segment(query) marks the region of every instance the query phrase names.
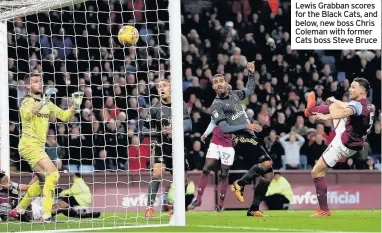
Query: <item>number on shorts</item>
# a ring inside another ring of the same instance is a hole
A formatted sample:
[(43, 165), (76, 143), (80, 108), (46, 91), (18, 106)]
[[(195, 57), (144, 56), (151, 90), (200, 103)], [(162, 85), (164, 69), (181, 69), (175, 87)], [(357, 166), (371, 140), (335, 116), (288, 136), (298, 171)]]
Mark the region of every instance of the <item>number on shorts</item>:
[(222, 152), (221, 154), (222, 156), (221, 155), (222, 159), (223, 160), (227, 162), (231, 155), (227, 153)]

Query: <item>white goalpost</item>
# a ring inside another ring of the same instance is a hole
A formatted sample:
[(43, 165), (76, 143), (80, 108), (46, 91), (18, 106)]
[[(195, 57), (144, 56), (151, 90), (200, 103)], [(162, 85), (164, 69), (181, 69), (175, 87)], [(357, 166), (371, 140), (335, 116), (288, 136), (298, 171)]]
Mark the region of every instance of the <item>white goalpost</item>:
[[(2, 77), (0, 83), (0, 167), (14, 182), (26, 184), (31, 180), (32, 174), (18, 153), (16, 143), (20, 140), (22, 127), (18, 110), (21, 99), (27, 94), (23, 81), (24, 76), (35, 71), (43, 76), (44, 88), (53, 86), (59, 89), (57, 95), (52, 97), (51, 101), (63, 109), (71, 106), (71, 94), (76, 91), (85, 91), (81, 112), (77, 113), (73, 121), (66, 123), (52, 119), (48, 136), (54, 138), (46, 144), (46, 151), (49, 156), (57, 157), (55, 164), (61, 166), (58, 187), (68, 189), (73, 183), (72, 173), (80, 172), (92, 195), (91, 204), (78, 210), (84, 212), (101, 212), (101, 218), (70, 218), (57, 214), (57, 221), (50, 224), (40, 224), (33, 220), (28, 223), (22, 223), (10, 217), (5, 221), (0, 222), (0, 232), (38, 231), (55, 232), (88, 231), (95, 229), (106, 230), (138, 227), (185, 226), (184, 146), (181, 32), (181, 9), (180, 0), (141, 0), (136, 2), (129, 0), (2, 0), (0, 4), (0, 73)], [(173, 163), (172, 176), (168, 172), (164, 175), (154, 204), (155, 217), (146, 220), (144, 213), (149, 195), (148, 188), (152, 175), (152, 137), (144, 134), (142, 128), (151, 107), (159, 98), (155, 90), (156, 83), (163, 78), (171, 79), (172, 110), (172, 153)], [(119, 27), (132, 24), (141, 33), (137, 46), (123, 46), (118, 43), (117, 35)], [(173, 216), (165, 211), (169, 199), (168, 188), (172, 182), (174, 186), (173, 199)], [(20, 191), (18, 195), (19, 200), (26, 191)]]

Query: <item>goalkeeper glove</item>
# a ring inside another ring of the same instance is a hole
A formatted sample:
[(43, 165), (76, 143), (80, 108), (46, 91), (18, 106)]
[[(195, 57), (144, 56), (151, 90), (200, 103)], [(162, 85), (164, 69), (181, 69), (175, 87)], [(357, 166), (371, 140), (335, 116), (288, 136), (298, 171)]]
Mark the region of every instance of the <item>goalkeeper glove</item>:
[(43, 97), (41, 101), (41, 104), (44, 105), (48, 104), (50, 102), (50, 98), (52, 94), (55, 94), (59, 91), (55, 88), (48, 88), (45, 92)]
[(76, 110), (78, 110), (81, 106), (84, 94), (83, 92), (76, 92), (72, 94), (73, 108)]

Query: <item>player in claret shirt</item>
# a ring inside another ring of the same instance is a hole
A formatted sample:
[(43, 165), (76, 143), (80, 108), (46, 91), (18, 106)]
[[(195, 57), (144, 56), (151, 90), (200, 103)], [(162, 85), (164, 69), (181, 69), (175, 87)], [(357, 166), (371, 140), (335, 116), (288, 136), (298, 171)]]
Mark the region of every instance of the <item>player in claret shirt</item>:
[(365, 141), (372, 127), (375, 113), (375, 107), (367, 99), (367, 95), (370, 89), (370, 84), (365, 78), (355, 78), (349, 90), (349, 94), (351, 101), (348, 103), (337, 100), (333, 97), (328, 98), (327, 102), (331, 105), (315, 106), (316, 102), (316, 98), (314, 92), (309, 93), (305, 115), (309, 116), (313, 114), (313, 120), (326, 120), (333, 119), (333, 123), (336, 128), (336, 136), (318, 161), (312, 169), (312, 176), (314, 180), (318, 201), (321, 209), (311, 216), (320, 217), (331, 216), (327, 202), (327, 186), (325, 176), (327, 170), (335, 165), (339, 159), (352, 156), (358, 151), (362, 150)]
[[(148, 187), (148, 199), (147, 208), (145, 213), (145, 217), (148, 218), (154, 217), (154, 210), (153, 206), (160, 184), (162, 177), (162, 175), (166, 169), (172, 169), (172, 141), (171, 102), (171, 85), (169, 80), (162, 80), (158, 83), (157, 88), (160, 99), (157, 103), (150, 108), (150, 120), (146, 122), (146, 125), (142, 133), (151, 135), (152, 154), (151, 154), (153, 161), (152, 169), (153, 169), (152, 179)], [(183, 101), (184, 129), (184, 133), (190, 132), (192, 129), (192, 124), (191, 119), (188, 113), (187, 105)]]

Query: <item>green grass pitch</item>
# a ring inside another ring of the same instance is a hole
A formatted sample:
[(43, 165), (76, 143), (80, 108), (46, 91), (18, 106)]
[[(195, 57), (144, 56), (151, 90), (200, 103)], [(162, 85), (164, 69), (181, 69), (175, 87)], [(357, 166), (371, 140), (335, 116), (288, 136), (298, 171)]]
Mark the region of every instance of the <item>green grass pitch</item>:
[[(226, 211), (220, 214), (213, 212), (187, 212), (186, 216), (186, 227), (166, 227), (134, 228), (128, 229), (124, 228), (116, 229), (110, 229), (114, 226), (129, 226), (151, 224), (169, 224), (169, 218), (166, 212), (160, 217), (154, 219), (146, 220), (141, 212), (137, 217), (135, 213), (102, 214), (100, 219), (92, 220), (88, 220), (68, 219), (62, 215), (58, 219), (63, 222), (50, 224), (30, 223), (4, 222), (0, 224), (0, 232), (38, 231), (51, 230), (59, 230), (59, 232), (69, 232), (69, 229), (84, 229), (84, 232), (381, 232), (381, 210), (338, 210), (332, 212), (332, 216), (328, 218), (313, 218), (308, 216), (315, 211), (265, 211), (271, 216), (263, 218), (246, 217), (246, 211)], [(99, 228), (101, 227), (107, 227), (107, 229), (101, 230), (94, 229), (90, 230), (89, 228)]]

